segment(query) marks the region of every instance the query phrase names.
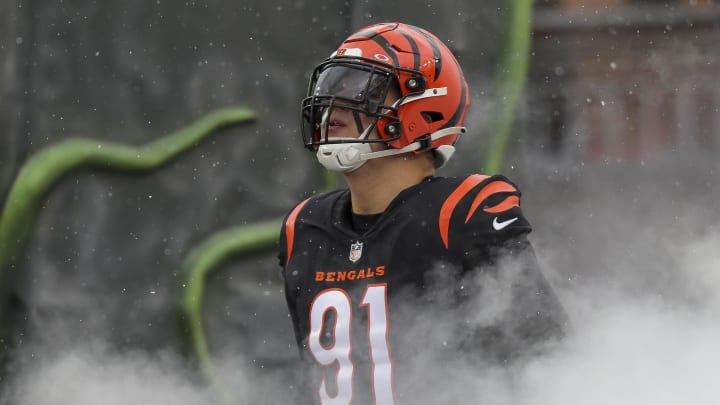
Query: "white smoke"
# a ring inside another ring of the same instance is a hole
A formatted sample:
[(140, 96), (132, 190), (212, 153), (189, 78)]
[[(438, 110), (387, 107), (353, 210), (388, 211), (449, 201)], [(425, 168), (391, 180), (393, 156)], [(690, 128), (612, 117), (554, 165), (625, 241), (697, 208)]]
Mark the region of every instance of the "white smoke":
[(193, 405), (211, 402), (212, 396), (208, 389), (197, 384), (175, 356), (168, 354), (151, 355), (143, 352), (114, 352), (100, 343), (85, 345), (45, 359), (43, 349), (37, 350), (32, 357), (36, 364), (24, 370), (22, 374), (14, 377), (12, 386), (0, 395), (1, 403), (29, 405), (92, 404), (99, 403), (111, 405), (132, 403)]
[[(568, 337), (547, 353), (511, 371), (477, 362), (468, 356), (456, 356), (450, 361), (424, 354), (419, 347), (412, 372), (400, 377), (414, 379), (411, 403), (490, 404), (676, 405), (680, 403), (715, 404), (720, 396), (720, 386), (713, 383), (720, 360), (720, 258), (720, 232), (710, 224), (707, 232), (692, 238), (676, 238), (678, 230), (671, 229), (665, 234), (645, 231), (620, 237), (612, 243), (605, 241), (600, 252), (590, 256), (592, 244), (576, 246), (585, 273), (594, 273), (569, 282), (562, 282), (561, 271), (552, 270), (566, 253), (566, 239), (543, 240), (537, 250), (572, 321)], [(32, 365), (13, 377), (9, 386), (0, 396), (1, 403), (29, 405), (42, 404), (120, 404), (133, 403), (190, 405), (213, 403), (253, 404), (283, 404), (295, 387), (287, 371), (260, 367), (248, 353), (238, 354), (215, 349), (218, 387), (211, 387), (203, 382), (194, 369), (173, 353), (122, 352), (99, 344), (89, 345), (84, 343), (76, 348), (49, 355), (40, 350), (32, 352)], [(408, 321), (418, 332), (438, 330), (445, 322), (452, 323), (448, 314), (408, 315)], [(489, 296), (482, 302), (488, 307), (476, 314), (479, 321), (492, 316), (492, 306), (504, 307), (508, 301), (501, 296)], [(635, 220), (617, 216), (611, 229), (628, 231), (640, 227)], [(587, 224), (580, 221), (565, 225), (584, 230)], [(692, 210), (677, 211), (691, 219)], [(640, 262), (636, 251), (644, 252)]]
[(717, 310), (708, 308), (673, 307), (657, 299), (637, 299), (607, 295), (594, 300), (587, 297), (572, 303), (582, 305), (582, 309), (575, 306), (577, 331), (553, 356), (541, 359), (527, 367), (523, 372), (520, 386), (523, 403), (530, 404), (669, 404), (689, 403), (696, 404), (713, 404), (720, 398), (720, 387), (712, 383), (715, 366), (720, 359), (717, 342), (720, 337), (720, 326), (716, 321)]

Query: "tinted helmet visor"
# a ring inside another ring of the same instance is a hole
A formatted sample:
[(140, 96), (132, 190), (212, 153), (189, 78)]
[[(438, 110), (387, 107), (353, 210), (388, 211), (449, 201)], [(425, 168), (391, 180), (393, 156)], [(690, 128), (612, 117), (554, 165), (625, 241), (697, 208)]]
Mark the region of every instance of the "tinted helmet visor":
[[(396, 119), (396, 108), (384, 104), (390, 87), (396, 84), (395, 78), (391, 70), (372, 65), (356, 62), (334, 62), (330, 61), (322, 64), (316, 68), (311, 81), (307, 97), (302, 101), (302, 127), (305, 146), (312, 148), (319, 144), (328, 143), (349, 142), (345, 140), (335, 140), (329, 139), (324, 135), (328, 132), (321, 127), (328, 122), (323, 122), (323, 117), (327, 117), (331, 112), (333, 108), (342, 108), (353, 112), (359, 133), (367, 132), (367, 128), (362, 128), (360, 120), (360, 114), (373, 118), (371, 125), (373, 129), (380, 118)], [(367, 141), (389, 141), (376, 139)]]

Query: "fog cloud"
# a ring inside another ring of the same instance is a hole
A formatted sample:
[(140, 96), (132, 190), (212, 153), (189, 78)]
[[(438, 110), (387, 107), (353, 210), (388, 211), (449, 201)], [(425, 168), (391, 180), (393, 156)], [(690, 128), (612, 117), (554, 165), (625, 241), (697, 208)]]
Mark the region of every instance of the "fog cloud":
[[(720, 233), (711, 225), (706, 233), (678, 240), (673, 232), (661, 233), (642, 232), (643, 240), (639, 242), (633, 234), (602, 246), (615, 254), (582, 254), (592, 244), (575, 246), (576, 263), (584, 263), (586, 272), (607, 272), (564, 281), (562, 269), (556, 269), (567, 249), (566, 239), (542, 241), (539, 253), (571, 319), (571, 330), (566, 339), (541, 356), (508, 371), (459, 353), (449, 361), (425, 354), (418, 348), (414, 369), (402, 378), (413, 378), (412, 403), (574, 404), (712, 404), (720, 397), (720, 386), (713, 383), (716, 365), (720, 362), (720, 321)], [(294, 388), (289, 372), (258, 365), (249, 353), (219, 353), (215, 350), (218, 388), (205, 384), (194, 369), (174, 353), (150, 353), (112, 349), (99, 343), (46, 354), (41, 348), (32, 349), (30, 365), (11, 380), (10, 388), (2, 394), (3, 403), (22, 404), (119, 404), (134, 403), (187, 405), (228, 402), (237, 404), (286, 403)], [(407, 315), (415, 330), (432, 330), (442, 313), (427, 317)], [(485, 305), (507, 306), (507, 299), (502, 294), (482, 300)], [(632, 230), (633, 219), (616, 215), (614, 226)], [(633, 250), (652, 251), (653, 246), (659, 252), (645, 256), (641, 267)], [(476, 314), (479, 321), (490, 319), (493, 315), (485, 308)], [(579, 232), (586, 223), (568, 223)], [(494, 286), (501, 286), (503, 281), (496, 280)], [(679, 215), (693, 215), (689, 210)]]

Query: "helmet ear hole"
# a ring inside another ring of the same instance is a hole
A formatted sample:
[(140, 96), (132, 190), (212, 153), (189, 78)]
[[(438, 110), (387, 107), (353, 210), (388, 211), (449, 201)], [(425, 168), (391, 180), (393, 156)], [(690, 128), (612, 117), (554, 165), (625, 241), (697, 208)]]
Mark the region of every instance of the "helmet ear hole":
[(435, 111), (424, 111), (420, 113), (427, 123), (433, 123), (438, 121), (442, 121), (444, 118), (443, 114), (439, 112)]

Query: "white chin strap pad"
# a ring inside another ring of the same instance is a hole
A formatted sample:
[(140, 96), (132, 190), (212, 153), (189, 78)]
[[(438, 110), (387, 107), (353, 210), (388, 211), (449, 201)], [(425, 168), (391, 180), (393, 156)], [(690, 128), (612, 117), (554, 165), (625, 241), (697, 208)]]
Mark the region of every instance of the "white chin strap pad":
[[(378, 151), (373, 151), (369, 143), (359, 142), (348, 142), (350, 143), (327, 144), (319, 145), (318, 150), (316, 155), (319, 162), (328, 169), (337, 172), (350, 172), (355, 170), (362, 166), (367, 160), (411, 152), (421, 148), (421, 142), (416, 142), (412, 143), (400, 149), (389, 149)], [(455, 150), (454, 146), (446, 145), (441, 145), (434, 149), (435, 155), (435, 166), (438, 168), (445, 164), (453, 154)], [(431, 141), (455, 134), (462, 134), (467, 130), (463, 127), (450, 127), (435, 132), (431, 136)], [(354, 138), (344, 138), (344, 140), (358, 140)]]
[(441, 168), (446, 162), (450, 160), (455, 151), (455, 147), (450, 145), (441, 145), (433, 150), (434, 154), (434, 162), (436, 169)]
[(325, 144), (319, 146), (316, 155), (318, 160), (323, 166), (332, 171), (340, 172), (344, 173), (354, 171), (363, 165), (367, 160), (363, 156), (372, 151), (369, 143), (340, 143), (338, 144)]

